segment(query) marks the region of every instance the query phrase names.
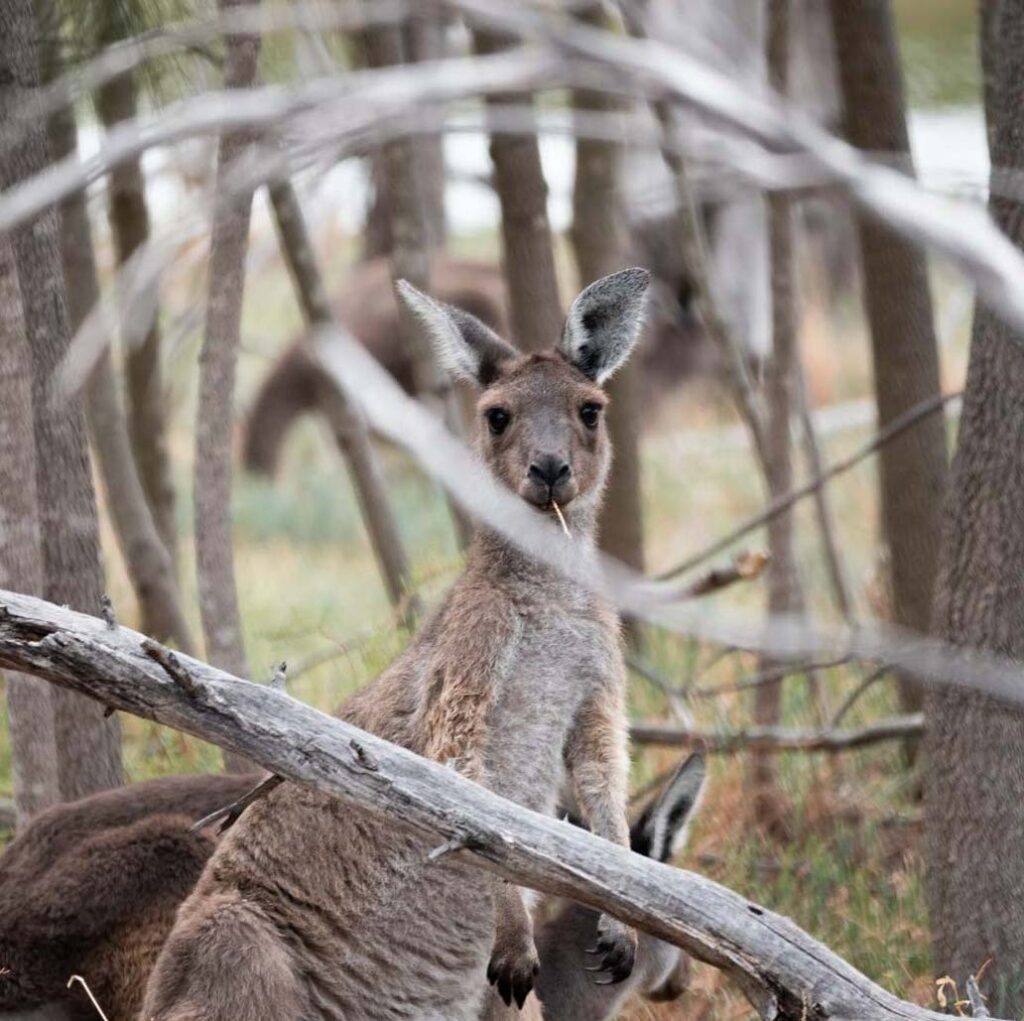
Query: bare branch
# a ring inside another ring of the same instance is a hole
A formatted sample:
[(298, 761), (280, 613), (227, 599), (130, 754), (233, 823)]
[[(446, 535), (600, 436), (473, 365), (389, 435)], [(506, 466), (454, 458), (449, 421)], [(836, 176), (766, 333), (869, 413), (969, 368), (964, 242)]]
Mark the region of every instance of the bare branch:
[(641, 744), (696, 747), (708, 753), (729, 754), (741, 751), (756, 751), (762, 753), (777, 753), (790, 751), (834, 753), (856, 749), (882, 742), (920, 736), (924, 728), (923, 713), (888, 718), (860, 728), (847, 730), (826, 729), (822, 730), (764, 726), (732, 731), (705, 730), (667, 726), (654, 723), (632, 725), (630, 733), (632, 741)]

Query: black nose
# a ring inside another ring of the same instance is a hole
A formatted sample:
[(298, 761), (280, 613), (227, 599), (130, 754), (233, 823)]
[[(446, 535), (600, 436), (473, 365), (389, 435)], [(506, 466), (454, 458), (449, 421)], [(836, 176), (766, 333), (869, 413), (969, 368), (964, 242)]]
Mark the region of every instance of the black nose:
[(529, 467), (528, 474), (532, 480), (553, 489), (571, 476), (571, 467), (565, 460), (559, 457), (550, 455), (545, 455), (537, 458)]

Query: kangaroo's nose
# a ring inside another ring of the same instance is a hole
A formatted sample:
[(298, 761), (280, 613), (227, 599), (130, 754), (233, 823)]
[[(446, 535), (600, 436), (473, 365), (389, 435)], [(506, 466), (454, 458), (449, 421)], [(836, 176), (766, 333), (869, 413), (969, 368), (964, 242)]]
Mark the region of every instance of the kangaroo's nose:
[(529, 466), (528, 474), (531, 479), (552, 489), (564, 482), (571, 476), (571, 468), (567, 461), (560, 457), (552, 455), (544, 455), (536, 458)]

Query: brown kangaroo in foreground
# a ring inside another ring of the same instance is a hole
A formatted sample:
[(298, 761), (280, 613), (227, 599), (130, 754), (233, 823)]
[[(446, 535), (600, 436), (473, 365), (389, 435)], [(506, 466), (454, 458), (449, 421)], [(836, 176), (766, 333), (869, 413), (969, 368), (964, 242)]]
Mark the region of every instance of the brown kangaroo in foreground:
[[(0, 858), (0, 1015), (6, 1021), (94, 1021), (96, 1014), (80, 987), (65, 988), (69, 975), (82, 974), (109, 1019), (119, 1021), (137, 1016), (148, 974), (173, 921), (174, 909), (193, 887), (216, 841), (213, 830), (198, 837), (188, 833), (191, 820), (242, 796), (259, 780), (259, 776), (173, 776), (117, 789), (57, 807), (37, 817)], [(537, 986), (548, 1021), (607, 1021), (635, 994), (658, 1002), (677, 998), (685, 990), (689, 958), (676, 947), (640, 933), (634, 972), (621, 984), (597, 984), (586, 970), (597, 936), (598, 912), (570, 901), (542, 902), (536, 939), (541, 965)], [(705, 772), (701, 756), (691, 755), (633, 822), (629, 838), (634, 851), (662, 862), (670, 862), (684, 841), (686, 827), (697, 806)], [(495, 998), (484, 1010), (481, 1021), (497, 1021), (510, 1011)]]
[[(317, 1018), (471, 1021), (479, 1015), (490, 978), (506, 1000), (524, 1004), (539, 966), (530, 918), (518, 889), (497, 881), (456, 854), (429, 861), (430, 841), (409, 826), (316, 791), (285, 785), (252, 806), (225, 836), (179, 914), (150, 978), (142, 1013), (148, 1021)], [(585, 823), (600, 836), (628, 846), (625, 809), (628, 766), (622, 653), (617, 615), (605, 602), (484, 527), (470, 546), (464, 573), (406, 653), (344, 708), (347, 720), (458, 770), (523, 806), (551, 814), (567, 778)], [(572, 303), (562, 336), (547, 353), (523, 356), (475, 317), (400, 285), (403, 298), (428, 331), (442, 366), (479, 386), (477, 451), (492, 473), (545, 517), (562, 511), (581, 560), (594, 555), (596, 519), (610, 461), (601, 385), (629, 355), (641, 328), (649, 273), (632, 268), (593, 283)], [(633, 968), (636, 931), (609, 915), (599, 923), (600, 962), (611, 980), (623, 980)]]

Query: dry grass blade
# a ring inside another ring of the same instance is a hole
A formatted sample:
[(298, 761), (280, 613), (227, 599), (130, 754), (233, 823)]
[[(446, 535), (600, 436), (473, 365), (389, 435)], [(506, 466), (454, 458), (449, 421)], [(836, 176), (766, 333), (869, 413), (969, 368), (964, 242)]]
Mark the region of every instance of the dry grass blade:
[(92, 1005), (100, 1017), (105, 1021), (110, 1020), (100, 1006), (88, 985), (86, 981), (82, 976), (76, 974), (71, 976), (67, 983), (67, 988), (70, 988), (76, 981), (82, 986)]
[(553, 499), (551, 505), (566, 537), (571, 538), (571, 533), (568, 527), (567, 523), (559, 506)]

